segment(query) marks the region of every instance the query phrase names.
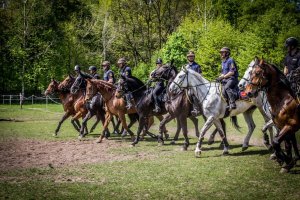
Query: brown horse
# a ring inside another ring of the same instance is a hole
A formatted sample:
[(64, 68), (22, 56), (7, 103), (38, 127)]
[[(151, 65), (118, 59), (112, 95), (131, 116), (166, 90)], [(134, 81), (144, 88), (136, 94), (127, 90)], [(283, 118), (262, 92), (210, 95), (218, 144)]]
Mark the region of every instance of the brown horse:
[[(293, 145), (296, 155), (299, 159), (299, 152), (297, 147), (297, 143), (296, 139), (295, 134), (300, 128), (300, 108), (299, 103), (296, 99), (294, 94), (290, 87), (289, 83), (283, 73), (275, 66), (268, 63), (263, 60), (259, 60), (257, 59), (255, 68), (252, 71), (250, 82), (246, 87), (245, 91), (248, 95), (250, 97), (257, 95), (259, 90), (265, 90), (271, 107), (271, 112), (275, 125), (279, 128), (280, 132), (275, 138), (273, 142), (273, 146), (275, 150), (276, 158), (285, 163), (282, 167), (281, 172), (287, 172), (294, 166), (294, 162), (291, 151)], [(285, 140), (287, 155), (281, 150), (280, 143)]]
[[(132, 109), (127, 110), (126, 106), (126, 102), (121, 98), (115, 96), (116, 89), (115, 85), (112, 84), (102, 80), (90, 79), (86, 79), (87, 83), (85, 100), (89, 100), (98, 92), (101, 94), (105, 102), (107, 110), (105, 121), (102, 134), (100, 136), (97, 142), (100, 143), (104, 137), (105, 136), (105, 132), (104, 132), (108, 125), (111, 120), (112, 116), (114, 115), (118, 116), (124, 129), (129, 133), (133, 141), (135, 139), (134, 134), (130, 129), (130, 128), (133, 124), (136, 121), (131, 121), (129, 125), (127, 125), (126, 121), (125, 114), (136, 114), (137, 112), (135, 108), (130, 108)], [(153, 122), (153, 118), (148, 120), (148, 124), (149, 128)]]
[[(66, 119), (72, 115), (75, 115), (76, 112), (73, 105), (75, 100), (81, 97), (83, 93), (75, 95), (70, 94), (70, 91), (64, 88), (63, 89), (59, 89), (59, 82), (55, 80), (52, 80), (48, 86), (47, 90), (45, 91), (45, 95), (49, 95), (55, 93), (59, 94), (59, 97), (61, 101), (65, 112), (58, 125), (55, 131), (55, 134), (53, 135), (57, 136), (58, 133), (62, 124)], [(72, 124), (77, 131), (79, 131), (80, 128), (80, 124), (78, 119), (75, 119)]]

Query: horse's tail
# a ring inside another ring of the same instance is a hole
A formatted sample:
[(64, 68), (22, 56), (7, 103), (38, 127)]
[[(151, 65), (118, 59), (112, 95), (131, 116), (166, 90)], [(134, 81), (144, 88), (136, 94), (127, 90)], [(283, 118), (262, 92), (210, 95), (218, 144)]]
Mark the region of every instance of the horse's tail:
[(238, 124), (237, 116), (232, 116), (231, 115), (230, 120), (235, 129), (239, 131), (239, 133), (241, 128)]

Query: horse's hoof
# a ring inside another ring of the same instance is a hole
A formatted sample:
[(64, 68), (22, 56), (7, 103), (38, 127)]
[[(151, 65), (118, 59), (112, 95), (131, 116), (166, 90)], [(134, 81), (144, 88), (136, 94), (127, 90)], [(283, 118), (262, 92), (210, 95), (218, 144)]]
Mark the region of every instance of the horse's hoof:
[(223, 150), (222, 156), (223, 155), (229, 155), (229, 151), (227, 150)]
[(195, 156), (196, 158), (200, 158), (201, 152), (201, 150), (197, 150), (199, 151), (195, 150)]
[(57, 133), (52, 134), (53, 137), (57, 137), (58, 136)]
[(96, 143), (101, 143), (102, 141), (103, 140), (100, 139), (96, 140)]
[(288, 173), (289, 171), (289, 169), (285, 168), (281, 168), (280, 173)]
[(276, 160), (277, 158), (275, 154), (276, 153), (274, 153), (270, 155), (270, 160)]
[(81, 136), (80, 134), (78, 137), (79, 140), (82, 140), (83, 138), (82, 134)]
[(242, 149), (242, 151), (244, 151), (248, 149), (248, 146), (243, 146)]
[(135, 147), (135, 143), (133, 143), (129, 146), (131, 147)]
[(166, 141), (169, 137), (169, 134), (166, 133), (165, 135), (165, 139)]
[(215, 141), (213, 140), (208, 140), (208, 145), (212, 145)]
[(181, 151), (187, 151), (187, 147), (183, 147), (182, 146)]
[(170, 143), (171, 145), (175, 145), (176, 143), (173, 139)]

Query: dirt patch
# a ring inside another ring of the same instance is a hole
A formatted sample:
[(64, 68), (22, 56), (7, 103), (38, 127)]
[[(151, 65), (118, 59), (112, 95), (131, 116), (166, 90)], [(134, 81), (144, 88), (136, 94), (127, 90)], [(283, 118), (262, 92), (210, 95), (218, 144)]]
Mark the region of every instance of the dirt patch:
[(95, 143), (95, 140), (88, 140), (80, 141), (76, 140), (66, 141), (51, 141), (29, 140), (17, 139), (19, 140), (8, 140), (0, 142), (0, 170), (6, 170), (22, 168), (43, 167), (48, 167), (53, 168), (71, 165), (105, 162), (110, 161), (132, 159), (138, 155), (115, 155), (110, 152), (111, 149), (118, 148), (128, 145), (129, 143), (110, 140), (106, 140), (100, 144)]

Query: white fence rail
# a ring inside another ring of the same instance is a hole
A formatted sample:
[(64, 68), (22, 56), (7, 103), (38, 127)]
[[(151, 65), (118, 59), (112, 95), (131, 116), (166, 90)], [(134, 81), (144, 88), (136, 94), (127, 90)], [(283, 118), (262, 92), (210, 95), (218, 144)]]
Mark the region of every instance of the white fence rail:
[(21, 94), (19, 95), (1, 95), (1, 100), (2, 104), (10, 104), (8, 105), (16, 104), (20, 104), (21, 106), (25, 103), (28, 104), (33, 104), (38, 102), (39, 103), (44, 103), (47, 105), (48, 103), (52, 103), (61, 104), (60, 99), (58, 98), (53, 98), (49, 96), (41, 96), (41, 97), (33, 95), (27, 97), (23, 96)]

